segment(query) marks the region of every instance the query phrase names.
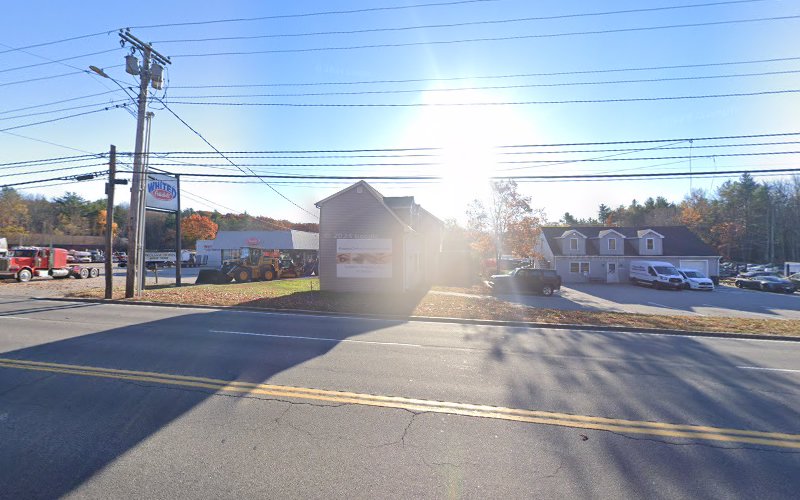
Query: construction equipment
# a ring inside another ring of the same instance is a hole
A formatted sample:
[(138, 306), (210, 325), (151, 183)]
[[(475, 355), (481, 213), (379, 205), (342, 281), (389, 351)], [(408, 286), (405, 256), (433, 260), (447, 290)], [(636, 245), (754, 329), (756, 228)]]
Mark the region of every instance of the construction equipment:
[(220, 270), (201, 270), (196, 281), (197, 284), (219, 284), (228, 283), (234, 280), (238, 282), (246, 282), (262, 280), (270, 281), (276, 279), (287, 277), (296, 277), (300, 275), (293, 266), (282, 264), (281, 260), (277, 257), (275, 252), (255, 247), (242, 247), (239, 258), (224, 261)]

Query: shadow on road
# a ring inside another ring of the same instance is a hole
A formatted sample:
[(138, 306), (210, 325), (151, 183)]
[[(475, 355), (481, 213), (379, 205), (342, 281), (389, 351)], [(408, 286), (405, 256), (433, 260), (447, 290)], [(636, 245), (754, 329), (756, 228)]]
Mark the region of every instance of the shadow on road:
[[(70, 493), (119, 457), (171, 424), (214, 395), (212, 390), (167, 387), (155, 384), (158, 390), (141, 390), (148, 383), (0, 368), (0, 498), (56, 498)], [(277, 374), (325, 355), (339, 344), (328, 341), (295, 342), (290, 339), (271, 338), (267, 343), (263, 338), (211, 332), (217, 330), (284, 334), (300, 327), (304, 336), (343, 339), (403, 323), (398, 321), (348, 323), (345, 329), (323, 321), (304, 323), (302, 319), (288, 319), (257, 313), (236, 314), (212, 311), (185, 314), (1, 353), (0, 357), (15, 359), (206, 377), (231, 381), (262, 383)], [(415, 306), (416, 295), (401, 299), (390, 297), (397, 312), (408, 315)], [(27, 312), (30, 316), (42, 311), (69, 310), (87, 305), (65, 304)], [(16, 315), (25, 313), (25, 309), (17, 308)], [(225, 425), (223, 414), (218, 425)]]
[[(751, 360), (731, 353), (735, 349), (712, 348), (711, 340), (699, 338), (605, 334), (575, 331), (562, 331), (536, 336), (534, 345), (530, 329), (508, 329), (503, 336), (489, 328), (474, 328), (462, 335), (467, 345), (488, 347), (482, 370), (488, 375), (499, 374), (497, 382), (507, 388), (509, 401), (513, 407), (638, 420), (800, 434), (800, 385), (797, 374), (742, 368), (757, 368)], [(640, 498), (652, 497), (654, 491), (668, 492), (677, 485), (687, 485), (689, 491), (714, 491), (713, 481), (724, 483), (726, 489), (744, 497), (764, 496), (754, 484), (771, 484), (775, 498), (789, 498), (795, 495), (785, 475), (789, 463), (786, 454), (797, 450), (771, 449), (757, 444), (693, 442), (669, 437), (626, 435), (630, 440), (611, 440), (608, 433), (571, 429), (558, 434), (563, 441), (563, 450), (571, 450), (584, 434), (602, 442), (604, 460)], [(578, 479), (585, 493), (593, 490), (592, 469), (580, 466), (578, 457), (564, 456), (565, 474)], [(686, 446), (686, 460), (658, 460), (650, 475), (640, 475), (644, 463), (681, 445)], [(729, 471), (751, 470), (757, 460), (775, 465), (757, 467), (759, 480)], [(702, 471), (697, 470), (697, 462), (688, 459), (700, 448), (709, 458)], [(534, 450), (538, 445), (532, 434), (532, 442), (518, 445)], [(753, 350), (760, 344), (749, 344)]]

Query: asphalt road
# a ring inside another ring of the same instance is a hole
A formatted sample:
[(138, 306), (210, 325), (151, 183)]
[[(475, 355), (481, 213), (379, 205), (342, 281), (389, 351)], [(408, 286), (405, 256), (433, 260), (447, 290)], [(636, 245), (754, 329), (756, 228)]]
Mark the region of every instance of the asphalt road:
[(478, 326), (265, 313), (59, 302), (0, 296), (0, 498), (51, 498), (55, 497), (268, 498), (392, 497), (397, 498), (486, 497), (537, 498), (796, 498), (800, 477), (800, 343)]

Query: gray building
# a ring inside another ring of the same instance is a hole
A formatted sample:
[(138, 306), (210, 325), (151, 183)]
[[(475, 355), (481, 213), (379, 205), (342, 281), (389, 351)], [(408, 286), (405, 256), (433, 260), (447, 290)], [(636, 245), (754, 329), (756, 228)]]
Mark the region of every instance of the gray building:
[(366, 182), (359, 182), (315, 204), (320, 210), (320, 233), (319, 248), (320, 288), (324, 290), (350, 292), (402, 292), (429, 286), (437, 275), (443, 223), (416, 203), (413, 197), (385, 197)]
[(679, 268), (699, 270), (716, 281), (719, 275), (719, 262), (722, 256), (685, 226), (631, 227), (601, 227), (597, 226), (579, 227), (542, 227), (534, 249), (538, 257), (536, 267), (555, 269), (562, 278), (564, 283), (597, 282), (615, 283), (629, 281), (630, 262), (634, 260), (647, 260), (668, 262)]
[(316, 257), (319, 249), (319, 234), (293, 230), (277, 230), (275, 231), (219, 231), (214, 240), (197, 240), (196, 245), (197, 257), (208, 256), (207, 266), (218, 267), (226, 259), (238, 258), (242, 247), (256, 247), (271, 250), (276, 250), (297, 256), (305, 262)]

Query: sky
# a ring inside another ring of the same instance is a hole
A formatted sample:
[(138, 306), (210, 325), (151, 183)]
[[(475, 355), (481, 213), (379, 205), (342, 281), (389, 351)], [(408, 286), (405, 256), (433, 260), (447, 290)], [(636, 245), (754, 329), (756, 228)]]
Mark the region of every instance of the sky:
[[(784, 0), (705, 1), (699, 0), (626, 1), (424, 0), (261, 2), (141, 1), (136, 4), (88, 0), (80, 2), (9, 2), (0, 21), (0, 186), (105, 170), (106, 159), (87, 155), (106, 153), (112, 143), (120, 153), (120, 176), (125, 177), (135, 139), (135, 107), (120, 87), (137, 89), (138, 77), (127, 75), (118, 30), (123, 27), (170, 59), (164, 90), (151, 90), (151, 167), (182, 174), (182, 207), (262, 215), (299, 222), (318, 222), (315, 203), (363, 177), (386, 196), (410, 196), (439, 218), (463, 221), (469, 201), (488, 198), (489, 178), (515, 176), (523, 193), (554, 222), (567, 212), (579, 218), (595, 217), (600, 203), (613, 207), (659, 195), (678, 203), (694, 188), (713, 192), (726, 178), (692, 177), (640, 180), (531, 182), (520, 176), (697, 172), (795, 168), (800, 146), (797, 116), (800, 103), (800, 55), (796, 33), (800, 25), (800, 2)], [(90, 200), (104, 198), (103, 179), (17, 185), (25, 193), (55, 197), (71, 190)], [(291, 175), (300, 179), (192, 177), (187, 174)], [(86, 71), (89, 64), (103, 69), (115, 82)], [(117, 200), (128, 199), (128, 188), (119, 186)], [(347, 176), (351, 179), (311, 179), (307, 176)], [(781, 178), (773, 174), (756, 177), (766, 181)], [(76, 156), (50, 162), (33, 161)]]

